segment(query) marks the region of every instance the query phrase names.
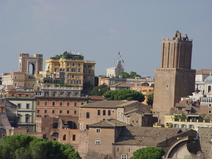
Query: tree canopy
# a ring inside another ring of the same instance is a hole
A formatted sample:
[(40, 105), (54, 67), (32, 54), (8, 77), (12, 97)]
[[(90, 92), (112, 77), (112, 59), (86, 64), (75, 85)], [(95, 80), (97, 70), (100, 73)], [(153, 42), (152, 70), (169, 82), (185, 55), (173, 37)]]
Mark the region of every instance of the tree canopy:
[(104, 97), (104, 99), (109, 100), (130, 100), (128, 101), (133, 100), (138, 100), (139, 102), (143, 102), (144, 100), (144, 95), (141, 93), (133, 90), (123, 89), (121, 90), (112, 90), (108, 91), (103, 95)]
[(101, 96), (110, 89), (109, 88), (106, 84), (102, 84), (104, 85), (97, 86), (93, 88), (90, 92), (90, 95)]
[(56, 55), (53, 57), (50, 58), (52, 59), (56, 59), (57, 60), (61, 58), (69, 59), (76, 60), (83, 60), (84, 58), (85, 57), (79, 54), (73, 54), (72, 52), (68, 52), (66, 51), (62, 54)]
[(142, 77), (140, 75), (133, 71), (129, 72), (131, 73), (123, 72), (121, 72), (120, 75), (124, 78), (129, 78)]
[(91, 94), (90, 93), (93, 88), (93, 85), (89, 82), (84, 82), (83, 84), (83, 88), (82, 93), (85, 95)]
[(185, 114), (177, 114), (175, 115), (174, 116), (174, 120), (177, 121), (181, 120), (184, 121), (188, 118), (187, 117)]
[(0, 141), (0, 158), (3, 159), (74, 159), (80, 159), (79, 153), (75, 151), (71, 144), (62, 144), (56, 141), (46, 140), (48, 139), (43, 139), (28, 135), (24, 134), (14, 134), (16, 135), (8, 136), (4, 136)]
[(144, 147), (146, 148), (141, 148), (136, 150), (136, 151), (133, 152), (133, 156), (129, 159), (162, 159), (162, 156), (164, 156), (165, 152), (162, 148), (156, 147)]
[(152, 93), (153, 94), (149, 94), (147, 98), (147, 104), (152, 106), (153, 104), (154, 94)]

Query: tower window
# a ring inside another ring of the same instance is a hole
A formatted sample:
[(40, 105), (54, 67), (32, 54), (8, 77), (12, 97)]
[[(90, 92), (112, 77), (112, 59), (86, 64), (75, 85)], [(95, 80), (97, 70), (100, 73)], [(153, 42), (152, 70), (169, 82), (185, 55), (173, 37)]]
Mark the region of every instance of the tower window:
[(101, 139), (100, 138), (96, 138), (95, 140), (95, 144), (99, 145), (100, 143), (101, 145)]
[(121, 159), (127, 159), (127, 155), (126, 154), (122, 154), (121, 157)]
[(96, 128), (96, 133), (100, 133), (101, 131), (101, 129), (100, 128)]

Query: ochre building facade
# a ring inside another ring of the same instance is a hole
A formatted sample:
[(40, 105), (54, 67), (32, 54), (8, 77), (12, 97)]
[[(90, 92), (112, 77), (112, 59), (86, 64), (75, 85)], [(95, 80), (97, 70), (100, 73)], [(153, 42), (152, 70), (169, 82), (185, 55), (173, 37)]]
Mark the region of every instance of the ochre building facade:
[(71, 86), (77, 86), (75, 85), (82, 87), (84, 82), (89, 82), (93, 85), (94, 85), (95, 69), (95, 63), (94, 61), (76, 60), (61, 58), (59, 59), (50, 59), (46, 60), (46, 69), (52, 74), (58, 72), (64, 72), (65, 74), (65, 83), (66, 83)]

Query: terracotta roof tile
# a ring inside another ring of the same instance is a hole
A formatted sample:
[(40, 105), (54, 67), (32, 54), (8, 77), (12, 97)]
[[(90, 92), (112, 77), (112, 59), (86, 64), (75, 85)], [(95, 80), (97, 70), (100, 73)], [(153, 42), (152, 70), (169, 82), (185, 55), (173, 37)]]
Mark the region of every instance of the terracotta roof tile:
[(83, 108), (90, 108), (88, 107), (93, 108), (102, 108), (100, 107), (105, 108), (113, 108), (122, 107), (132, 104), (139, 102), (137, 101), (128, 101), (124, 100), (118, 101), (110, 100), (112, 101), (103, 100), (105, 101), (100, 101), (86, 104), (86, 105), (80, 107)]
[(124, 82), (120, 82), (118, 83), (117, 83), (113, 85), (109, 86), (112, 87), (131, 87), (135, 85), (133, 84)]
[(116, 127), (125, 126), (129, 126), (129, 124), (124, 123), (115, 119), (105, 119), (101, 121), (100, 122), (89, 125), (89, 127)]
[(166, 140), (166, 138), (169, 138), (178, 135), (182, 132), (182, 130), (177, 128), (163, 128), (145, 127), (138, 127), (128, 126), (124, 128), (120, 134), (119, 137), (115, 143), (116, 144), (127, 144), (136, 145), (151, 146), (155, 146), (159, 143)]

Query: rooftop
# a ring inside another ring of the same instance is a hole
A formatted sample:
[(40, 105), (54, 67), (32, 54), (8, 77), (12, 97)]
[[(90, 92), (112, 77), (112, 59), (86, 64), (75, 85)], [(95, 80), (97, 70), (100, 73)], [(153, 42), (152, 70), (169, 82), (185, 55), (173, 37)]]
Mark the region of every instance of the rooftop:
[[(157, 144), (166, 140), (167, 139), (180, 134), (183, 132), (181, 129), (177, 128), (164, 128), (146, 127), (138, 127), (128, 126), (124, 128), (120, 134), (119, 137), (115, 143), (116, 144), (123, 144), (134, 145), (153, 146), (157, 146)], [(184, 130), (187, 131), (189, 130)]]
[(141, 104), (140, 102), (136, 101), (132, 101), (122, 100), (118, 101), (110, 100), (112, 101), (108, 100), (110, 101), (107, 100), (103, 100), (105, 101), (101, 101), (90, 103), (86, 104), (88, 105), (81, 106), (81, 108), (115, 108), (113, 109), (120, 107), (118, 108), (123, 107), (125, 107), (126, 106), (140, 103)]
[(109, 128), (113, 127), (111, 128), (116, 127), (125, 126), (129, 126), (129, 124), (124, 123), (115, 119), (103, 119), (103, 120), (97, 123), (96, 123), (89, 125), (90, 128), (101, 127), (109, 127), (107, 128), (111, 127)]

